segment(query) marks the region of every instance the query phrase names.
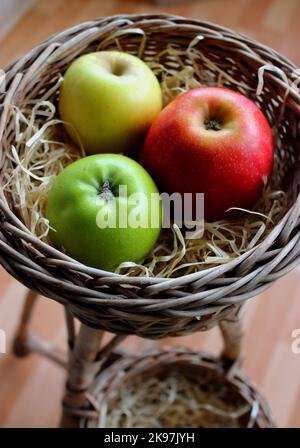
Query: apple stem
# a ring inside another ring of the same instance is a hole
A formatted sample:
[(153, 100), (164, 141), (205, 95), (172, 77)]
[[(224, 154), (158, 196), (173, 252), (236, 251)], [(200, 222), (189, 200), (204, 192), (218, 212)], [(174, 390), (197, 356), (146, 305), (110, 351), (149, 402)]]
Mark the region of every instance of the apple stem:
[(204, 122), (204, 124), (206, 129), (208, 130), (212, 130), (216, 131), (221, 130), (222, 126), (220, 121), (216, 119), (209, 119)]
[(101, 191), (99, 195), (99, 198), (104, 200), (107, 202), (112, 199), (114, 198), (114, 196), (111, 190), (110, 186), (109, 181), (106, 180), (103, 184), (102, 187)]

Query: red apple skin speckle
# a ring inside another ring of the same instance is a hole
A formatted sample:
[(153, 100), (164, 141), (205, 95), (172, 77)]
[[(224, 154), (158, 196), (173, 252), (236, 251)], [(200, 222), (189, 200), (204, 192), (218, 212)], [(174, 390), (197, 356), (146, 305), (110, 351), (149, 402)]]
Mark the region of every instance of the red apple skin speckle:
[[(205, 219), (211, 221), (226, 217), (226, 210), (231, 207), (250, 208), (261, 195), (264, 182), (271, 175), (273, 161), (274, 149), (271, 129), (264, 115), (254, 103), (243, 95), (228, 89), (207, 87), (190, 90), (174, 99), (157, 117), (150, 128), (145, 141), (142, 157), (143, 164), (160, 186), (162, 191), (185, 193), (204, 193)], [(206, 129), (205, 122), (215, 118), (220, 124), (221, 130)]]

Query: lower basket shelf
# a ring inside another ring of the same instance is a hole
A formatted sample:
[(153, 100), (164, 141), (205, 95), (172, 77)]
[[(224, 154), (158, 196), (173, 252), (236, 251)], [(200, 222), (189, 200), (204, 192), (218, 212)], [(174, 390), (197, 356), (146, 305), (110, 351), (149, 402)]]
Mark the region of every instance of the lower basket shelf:
[(266, 402), (253, 386), (248, 378), (234, 365), (228, 370), (224, 365), (221, 360), (203, 352), (195, 352), (185, 348), (170, 347), (160, 350), (155, 350), (137, 357), (122, 356), (99, 374), (94, 383), (90, 394), (93, 398), (93, 406), (96, 411), (92, 419), (90, 410), (85, 417), (83, 410), (80, 427), (121, 427), (125, 428), (144, 427), (160, 428), (201, 427), (219, 428), (226, 427), (274, 427), (269, 408)]

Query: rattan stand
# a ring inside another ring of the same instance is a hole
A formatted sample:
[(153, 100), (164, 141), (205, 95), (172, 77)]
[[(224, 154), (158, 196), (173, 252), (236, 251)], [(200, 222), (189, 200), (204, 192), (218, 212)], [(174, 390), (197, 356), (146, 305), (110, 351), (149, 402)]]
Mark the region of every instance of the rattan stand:
[[(63, 409), (60, 427), (78, 427), (81, 419), (98, 419), (99, 405), (93, 393), (101, 380), (101, 372), (115, 361), (122, 357), (126, 358), (126, 354), (116, 350), (117, 346), (125, 339), (127, 335), (116, 335), (107, 344), (102, 344), (104, 331), (82, 324), (76, 335), (74, 318), (66, 309), (65, 316), (68, 338), (68, 355), (47, 341), (41, 339), (30, 331), (30, 320), (39, 294), (29, 290), (24, 305), (19, 326), (16, 333), (13, 348), (15, 355), (22, 357), (34, 352), (46, 357), (60, 366), (66, 369), (67, 373), (66, 387), (63, 400)], [(224, 348), (220, 360), (223, 366), (228, 370), (240, 360), (241, 356), (242, 327), (240, 318), (237, 314), (234, 319), (221, 321), (219, 325), (224, 341)]]
[[(240, 359), (242, 333), (239, 318), (241, 307), (251, 298), (260, 294), (274, 282), (297, 266), (300, 260), (300, 203), (299, 182), (300, 94), (298, 86), (299, 71), (295, 65), (278, 53), (241, 34), (208, 22), (161, 14), (104, 16), (76, 26), (50, 37), (5, 69), (0, 100), (0, 183), (4, 184), (6, 170), (16, 168), (11, 156), (11, 151), (20, 135), (12, 111), (32, 107), (32, 99), (44, 98), (46, 90), (52, 96), (57, 93), (61, 77), (73, 59), (84, 53), (118, 48), (163, 66), (170, 73), (182, 71), (182, 65), (199, 67), (192, 75), (202, 84), (219, 85), (236, 90), (254, 100), (265, 114), (276, 136), (277, 181), (287, 196), (287, 208), (282, 217), (262, 240), (249, 249), (225, 263), (176, 277), (142, 276), (123, 275), (89, 267), (76, 261), (39, 238), (23, 220), (12, 196), (0, 188), (0, 264), (14, 277), (31, 290), (28, 294), (14, 345), (14, 352), (19, 356), (24, 356), (33, 351), (44, 355), (67, 370), (66, 389), (63, 404), (62, 426), (90, 426), (84, 420), (98, 419), (97, 426), (101, 426), (101, 401), (109, 389), (107, 381), (120, 368), (125, 376), (129, 373), (138, 381), (134, 360), (125, 354), (116, 353), (117, 346), (129, 333), (151, 339), (178, 336), (220, 326), (224, 340), (224, 349), (220, 360), (185, 351), (161, 351), (158, 355), (144, 354), (134, 359), (139, 366), (141, 361), (149, 367), (163, 365), (170, 358), (173, 364), (183, 359), (194, 366), (198, 375), (202, 368), (217, 371), (226, 381), (232, 365)], [(68, 332), (69, 355), (62, 353), (46, 341), (41, 340), (29, 331), (30, 320), (37, 297), (33, 290), (64, 305)], [(239, 391), (245, 391), (249, 402), (256, 403), (262, 410), (256, 426), (272, 426), (267, 411), (259, 395), (247, 380), (238, 375), (235, 382)], [(103, 331), (117, 334), (107, 345), (103, 343)], [(27, 142), (20, 143), (18, 159), (27, 153)], [(179, 63), (173, 55), (174, 44), (182, 55)], [(74, 318), (81, 322), (80, 330), (76, 332)]]

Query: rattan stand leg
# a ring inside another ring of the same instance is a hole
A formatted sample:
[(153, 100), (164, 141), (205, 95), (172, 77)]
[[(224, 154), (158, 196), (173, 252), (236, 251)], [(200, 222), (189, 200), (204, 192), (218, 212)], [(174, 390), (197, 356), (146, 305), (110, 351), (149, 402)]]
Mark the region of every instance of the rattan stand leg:
[(80, 411), (88, 408), (87, 391), (96, 374), (98, 367), (97, 358), (104, 331), (97, 330), (82, 324), (80, 328), (79, 333), (74, 343), (74, 348), (70, 350), (69, 355), (68, 377), (66, 385), (66, 390), (63, 402), (63, 412), (60, 427), (74, 427), (78, 426), (78, 419)]
[(20, 357), (24, 357), (33, 352), (37, 353), (54, 362), (60, 366), (66, 368), (67, 364), (66, 353), (49, 341), (43, 339), (37, 335), (30, 331), (30, 324), (35, 305), (39, 295), (35, 291), (29, 290), (26, 297), (20, 321), (19, 326), (16, 332), (13, 344), (13, 351), (16, 356)]
[(113, 350), (126, 336), (117, 335), (111, 339), (111, 341), (101, 348), (101, 343), (104, 333), (103, 331), (94, 329), (81, 323), (80, 329), (77, 336), (75, 336), (74, 329), (72, 322), (72, 317), (66, 312), (67, 327), (68, 331), (69, 351), (68, 375), (65, 394), (63, 401), (63, 413), (60, 425), (62, 427), (77, 427), (81, 417), (96, 417), (100, 407), (89, 392), (90, 387), (101, 368), (111, 355)]
[(239, 362), (241, 358), (242, 352), (242, 344), (243, 332), (241, 319), (237, 316), (236, 320), (222, 320), (219, 325), (223, 337), (224, 345), (222, 354), (222, 358), (225, 364), (230, 367), (234, 364)]
[(37, 301), (38, 295), (35, 291), (29, 290), (26, 297), (20, 321), (19, 326), (16, 332), (13, 345), (13, 351), (16, 356), (23, 357), (29, 354), (31, 350), (28, 344), (29, 326), (34, 307)]

